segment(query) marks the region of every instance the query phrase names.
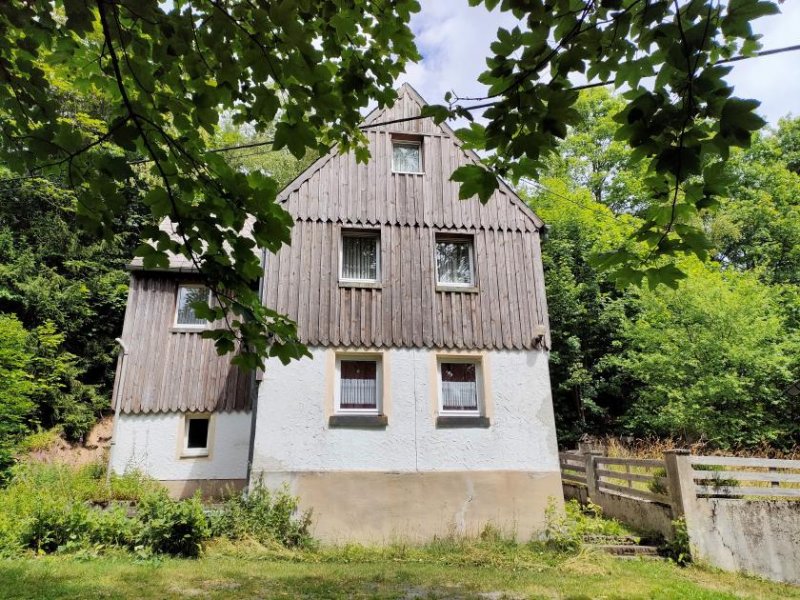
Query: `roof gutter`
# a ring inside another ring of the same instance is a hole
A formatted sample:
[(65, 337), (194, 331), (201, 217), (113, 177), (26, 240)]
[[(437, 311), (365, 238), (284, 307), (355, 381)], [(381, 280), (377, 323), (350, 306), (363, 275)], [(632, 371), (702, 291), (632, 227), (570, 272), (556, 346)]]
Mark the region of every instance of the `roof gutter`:
[(129, 352), (129, 348), (121, 338), (116, 338), (115, 341), (121, 348), (121, 352), (118, 359), (119, 360), (118, 371), (112, 396), (112, 402), (114, 406), (114, 418), (109, 453), (109, 461), (106, 474), (106, 484), (110, 486), (111, 472), (111, 466), (113, 463), (114, 452), (117, 439), (120, 414), (122, 404), (120, 394), (124, 387), (124, 382), (126, 371), (126, 359)]

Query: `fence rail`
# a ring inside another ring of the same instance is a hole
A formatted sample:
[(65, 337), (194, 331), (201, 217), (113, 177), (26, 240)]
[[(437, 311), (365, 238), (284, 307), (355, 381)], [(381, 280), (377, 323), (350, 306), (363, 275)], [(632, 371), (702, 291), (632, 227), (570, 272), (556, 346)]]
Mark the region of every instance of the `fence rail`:
[(627, 496), (650, 502), (657, 502), (669, 504), (669, 498), (667, 492), (665, 463), (663, 460), (614, 458), (601, 456), (592, 457), (597, 489), (602, 492)]
[(666, 452), (663, 460), (603, 457), (596, 446), (586, 445), (581, 452), (568, 452), (559, 454), (566, 497), (599, 505), (605, 514), (643, 531), (658, 532), (670, 541), (676, 537), (675, 520), (683, 519), (693, 557), (727, 570), (748, 572), (780, 581), (800, 584), (800, 460), (788, 460), (711, 456), (693, 456), (686, 450), (677, 449)]
[(695, 492), (698, 497), (719, 497), (756, 499), (760, 497), (769, 498), (800, 498), (800, 461), (796, 460), (766, 459), (737, 457), (691, 456), (689, 460), (692, 466), (691, 477), (695, 486)]
[(585, 456), (579, 454), (563, 452), (559, 454), (559, 459), (562, 477), (565, 482), (586, 486), (587, 484), (586, 477)]

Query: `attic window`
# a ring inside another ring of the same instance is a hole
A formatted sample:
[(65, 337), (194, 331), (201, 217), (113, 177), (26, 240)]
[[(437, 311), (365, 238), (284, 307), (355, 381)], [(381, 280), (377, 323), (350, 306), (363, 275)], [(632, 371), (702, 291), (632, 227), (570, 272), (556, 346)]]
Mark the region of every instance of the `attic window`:
[(418, 174), (423, 172), (422, 161), (422, 138), (418, 136), (396, 134), (392, 136), (393, 153), (392, 158), (392, 168), (395, 173), (414, 173)]
[(209, 302), (209, 289), (201, 285), (180, 285), (178, 289), (176, 308), (175, 325), (179, 327), (204, 328), (206, 324), (206, 320), (198, 317), (196, 314), (192, 304), (196, 302)]

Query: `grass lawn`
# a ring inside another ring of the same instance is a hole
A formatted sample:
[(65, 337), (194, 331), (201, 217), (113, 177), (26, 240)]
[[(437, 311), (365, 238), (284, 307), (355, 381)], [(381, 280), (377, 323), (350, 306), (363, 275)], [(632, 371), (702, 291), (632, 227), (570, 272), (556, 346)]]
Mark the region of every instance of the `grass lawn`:
[(495, 600), (523, 598), (618, 599), (650, 598), (667, 599), (800, 598), (800, 589), (697, 567), (682, 568), (668, 562), (620, 559), (588, 552), (569, 556), (527, 546), (501, 549), (473, 544), (459, 548), (394, 549), (386, 550), (342, 549), (300, 553), (274, 552), (224, 545), (211, 548), (202, 559), (136, 559), (130, 553), (89, 558), (85, 555), (33, 557), (0, 561), (0, 597), (5, 599), (98, 598), (263, 598), (313, 598), (336, 599), (365, 598), (417, 600), (443, 598)]

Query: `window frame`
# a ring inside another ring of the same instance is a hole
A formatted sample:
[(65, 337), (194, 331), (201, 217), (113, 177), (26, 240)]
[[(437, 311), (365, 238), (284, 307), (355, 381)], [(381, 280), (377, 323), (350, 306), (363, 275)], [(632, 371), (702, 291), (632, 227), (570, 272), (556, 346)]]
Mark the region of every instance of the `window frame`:
[[(183, 435), (181, 457), (186, 458), (202, 458), (209, 457), (211, 452), (213, 429), (212, 415), (208, 414), (187, 414), (184, 416), (183, 431)], [(206, 445), (202, 448), (189, 448), (189, 434), (191, 421), (199, 421), (201, 420), (207, 421)]]
[[(408, 139), (404, 139), (396, 137), (392, 137), (391, 141), (392, 159), (392, 172), (398, 174), (410, 174), (417, 175), (424, 174), (424, 164), (423, 145), (422, 140)], [(415, 171), (411, 171), (399, 170), (396, 165), (394, 152), (395, 146), (416, 146), (418, 150), (418, 160), (419, 170)]]
[[(342, 227), (339, 238), (339, 260), (338, 279), (340, 283), (357, 285), (362, 284), (368, 285), (381, 283), (382, 271), (381, 236), (381, 229), (366, 229), (348, 228)], [(375, 240), (376, 262), (376, 279), (352, 278), (347, 278), (343, 276), (344, 266), (344, 245), (346, 237), (352, 237), (371, 238)]]
[[(443, 289), (445, 290), (455, 288), (464, 290), (477, 288), (477, 273), (475, 261), (475, 244), (473, 235), (463, 235), (444, 233), (436, 233), (434, 236), (434, 258), (435, 282), (437, 289)], [(444, 282), (440, 279), (438, 255), (438, 248), (440, 243), (464, 243), (468, 244), (469, 254), (470, 278), (470, 282), (466, 283), (458, 282)]]
[[(383, 363), (382, 356), (371, 354), (337, 354), (335, 362), (334, 390), (333, 415), (363, 415), (378, 416), (383, 415)], [(342, 361), (374, 362), (376, 365), (375, 385), (376, 389), (376, 405), (374, 409), (352, 408), (341, 408), (341, 365)]]
[(207, 301), (210, 306), (213, 298), (211, 291), (206, 285), (199, 283), (178, 283), (175, 299), (175, 306), (173, 322), (173, 327), (176, 329), (181, 329), (202, 330), (208, 327), (209, 322), (205, 319), (202, 324), (179, 323), (180, 303), (181, 288), (207, 289)]
[[(437, 357), (436, 365), (437, 377), (437, 412), (438, 416), (454, 417), (484, 417), (486, 413), (486, 408), (484, 392), (483, 358), (480, 356), (458, 356), (446, 355)], [(445, 409), (444, 402), (442, 371), (443, 364), (471, 364), (475, 365), (476, 409), (472, 410), (461, 410)]]

